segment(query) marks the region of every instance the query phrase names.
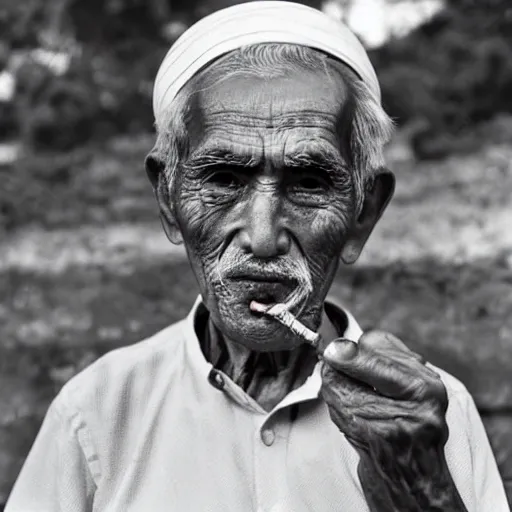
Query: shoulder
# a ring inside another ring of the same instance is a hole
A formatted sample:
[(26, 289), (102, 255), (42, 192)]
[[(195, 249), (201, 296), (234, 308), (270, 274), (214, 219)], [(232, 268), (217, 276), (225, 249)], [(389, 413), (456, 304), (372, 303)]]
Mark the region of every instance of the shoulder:
[(485, 428), (474, 400), (464, 384), (447, 372), (432, 365), (427, 365), (438, 372), (445, 385), (449, 400), (446, 418), (448, 429), (448, 439), (445, 445), (446, 460), (455, 484), (469, 511), (509, 511), (506, 495), (493, 451)]
[(138, 343), (110, 351), (67, 382), (52, 402), (46, 416), (47, 427), (53, 432), (60, 432), (59, 439), (72, 439), (75, 446), (79, 445), (95, 481), (112, 477), (111, 470), (118, 464), (127, 464), (131, 445), (146, 421), (151, 422), (158, 410), (157, 403), (167, 396), (167, 391), (180, 376), (187, 338), (184, 320), (173, 325)]
[(85, 412), (92, 408), (107, 409), (123, 399), (146, 393), (157, 386), (159, 380), (172, 378), (173, 369), (177, 368), (179, 361), (183, 355), (183, 347), (185, 342), (184, 319), (164, 329), (152, 336), (132, 345), (115, 349), (102, 356), (89, 366), (69, 380), (63, 387), (55, 400), (60, 409), (79, 409)]

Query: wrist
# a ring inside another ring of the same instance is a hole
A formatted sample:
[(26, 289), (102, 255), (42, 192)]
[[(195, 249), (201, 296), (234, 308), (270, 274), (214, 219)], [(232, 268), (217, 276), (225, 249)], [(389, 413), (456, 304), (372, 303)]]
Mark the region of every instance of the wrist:
[(358, 468), (359, 477), (366, 497), (372, 512), (389, 512), (398, 510), (406, 512), (468, 512), (456, 487), (447, 465), (443, 446), (414, 447), (392, 446), (387, 443), (381, 443), (360, 451), (360, 462)]

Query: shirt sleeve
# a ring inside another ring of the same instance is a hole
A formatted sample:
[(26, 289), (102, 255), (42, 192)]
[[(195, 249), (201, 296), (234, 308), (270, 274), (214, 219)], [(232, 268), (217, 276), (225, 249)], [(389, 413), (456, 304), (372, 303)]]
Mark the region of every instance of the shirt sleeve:
[(85, 426), (79, 412), (71, 413), (62, 402), (60, 394), (53, 402), (48, 410), (40, 430), (15, 484), (6, 505), (5, 512), (90, 512), (96, 486), (88, 464), (86, 455), (83, 448), (87, 441)]
[(476, 501), (476, 510), (479, 512), (511, 512), (509, 507), (504, 487), (484, 426), (473, 399), (469, 393), (466, 393), (466, 411), (468, 419), (468, 430), (470, 441), (473, 466), (473, 478)]

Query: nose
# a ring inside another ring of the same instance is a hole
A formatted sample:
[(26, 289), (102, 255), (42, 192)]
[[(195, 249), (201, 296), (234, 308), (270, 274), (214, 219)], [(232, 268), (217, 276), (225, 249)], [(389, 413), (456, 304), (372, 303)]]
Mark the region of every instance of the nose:
[(256, 190), (245, 211), (246, 220), (244, 226), (239, 235), (239, 239), (242, 250), (247, 253), (251, 253), (254, 257), (261, 258), (271, 258), (284, 255), (288, 253), (290, 249), (290, 237), (287, 231), (284, 229), (279, 196), (276, 190)]

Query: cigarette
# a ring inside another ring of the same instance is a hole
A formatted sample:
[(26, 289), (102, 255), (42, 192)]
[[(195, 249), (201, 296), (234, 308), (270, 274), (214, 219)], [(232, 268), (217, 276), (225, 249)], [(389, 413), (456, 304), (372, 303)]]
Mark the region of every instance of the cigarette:
[(251, 301), (250, 308), (253, 311), (268, 315), (274, 318), (287, 327), (295, 334), (303, 339), (316, 349), (318, 349), (320, 339), (320, 335), (306, 327), (289, 312), (286, 304), (278, 303), (270, 306), (262, 304), (256, 301)]

